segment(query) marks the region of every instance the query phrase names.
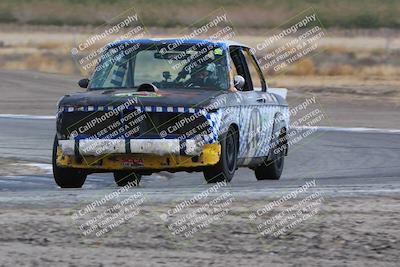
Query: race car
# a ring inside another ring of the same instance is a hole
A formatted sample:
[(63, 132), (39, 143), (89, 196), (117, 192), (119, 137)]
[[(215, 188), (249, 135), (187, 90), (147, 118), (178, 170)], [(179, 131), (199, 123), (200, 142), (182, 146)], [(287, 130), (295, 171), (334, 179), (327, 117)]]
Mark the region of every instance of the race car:
[(286, 100), (286, 89), (268, 87), (253, 51), (250, 47), (231, 41), (214, 41), (202, 39), (138, 39), (113, 42), (106, 46), (90, 79), (81, 79), (78, 84), (87, 91), (63, 96), (59, 101), (56, 124), (57, 130), (54, 142), (53, 155), (53, 172), (56, 183), (63, 188), (80, 188), (91, 173), (112, 172), (118, 186), (138, 185), (142, 176), (162, 171), (175, 172), (182, 171), (203, 173), (207, 183), (230, 181), (239, 167), (250, 167), (258, 180), (279, 179), (283, 170), (284, 158), (288, 152), (287, 134), (289, 125), (289, 112)]

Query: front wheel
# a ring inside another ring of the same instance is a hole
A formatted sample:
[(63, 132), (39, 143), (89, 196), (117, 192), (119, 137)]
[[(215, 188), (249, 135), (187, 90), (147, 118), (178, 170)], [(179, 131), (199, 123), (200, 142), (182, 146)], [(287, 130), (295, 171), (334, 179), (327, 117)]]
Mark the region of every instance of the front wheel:
[(56, 184), (62, 188), (81, 188), (83, 185), (87, 177), (87, 175), (83, 170), (71, 168), (64, 168), (57, 166), (56, 160), (57, 156), (57, 152), (58, 142), (57, 135), (54, 140), (52, 160), (53, 174)]
[(221, 141), (221, 154), (219, 162), (215, 165), (206, 168), (203, 173), (207, 183), (213, 183), (225, 181), (230, 182), (234, 174), (237, 167), (238, 142), (237, 134), (234, 128), (230, 127), (227, 133), (222, 136)]
[(263, 163), (254, 170), (257, 180), (279, 180), (283, 171), (284, 162), (284, 158), (286, 153), (287, 147), (285, 131), (282, 131), (280, 135), (278, 140), (276, 141), (278, 145), (272, 148), (269, 153), (273, 153), (270, 160), (267, 159), (263, 161)]

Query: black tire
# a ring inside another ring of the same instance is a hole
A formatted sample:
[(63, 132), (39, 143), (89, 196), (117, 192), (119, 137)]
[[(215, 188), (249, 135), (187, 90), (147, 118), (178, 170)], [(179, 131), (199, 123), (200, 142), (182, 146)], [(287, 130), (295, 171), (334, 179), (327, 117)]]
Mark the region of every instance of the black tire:
[(56, 184), (62, 188), (81, 188), (85, 182), (87, 175), (85, 171), (83, 170), (71, 168), (64, 168), (57, 166), (56, 162), (58, 142), (57, 135), (54, 140), (53, 149), (52, 160), (53, 174)]
[(114, 179), (117, 185), (120, 186), (125, 186), (129, 183), (133, 183), (136, 186), (138, 186), (140, 182), (141, 178), (141, 175), (134, 172), (126, 171), (116, 171), (118, 172), (114, 172)]
[(269, 153), (272, 153), (271, 160), (264, 160), (264, 162), (254, 170), (257, 180), (279, 180), (283, 171), (284, 162), (284, 158), (286, 153), (287, 146), (285, 137), (286, 139), (285, 131), (281, 131), (281, 133), (278, 140), (280, 140), (277, 146), (272, 148)]
[(238, 139), (237, 134), (234, 128), (230, 127), (227, 133), (223, 135), (220, 141), (221, 145), (221, 154), (219, 162), (215, 165), (206, 168), (203, 172), (205, 178), (208, 183), (213, 183), (225, 181), (230, 182), (236, 170), (237, 166), (238, 143)]

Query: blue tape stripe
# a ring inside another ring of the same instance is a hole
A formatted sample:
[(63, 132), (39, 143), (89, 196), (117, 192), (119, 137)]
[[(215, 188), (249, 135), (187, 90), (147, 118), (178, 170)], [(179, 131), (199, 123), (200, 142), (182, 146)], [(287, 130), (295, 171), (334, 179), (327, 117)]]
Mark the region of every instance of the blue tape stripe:
[[(151, 112), (173, 112), (177, 113), (182, 111), (186, 113), (200, 113), (201, 109), (197, 108), (179, 107), (156, 106), (133, 106), (131, 105), (126, 108), (129, 110), (136, 110), (134, 109), (141, 110), (143, 113), (147, 108), (147, 110), (151, 110)], [(83, 111), (88, 112), (89, 110), (89, 106), (75, 107), (68, 107), (66, 106), (59, 109), (63, 112), (68, 112)], [(105, 112), (113, 110), (118, 108), (118, 106), (91, 106), (90, 105), (91, 109), (90, 111), (105, 111)]]

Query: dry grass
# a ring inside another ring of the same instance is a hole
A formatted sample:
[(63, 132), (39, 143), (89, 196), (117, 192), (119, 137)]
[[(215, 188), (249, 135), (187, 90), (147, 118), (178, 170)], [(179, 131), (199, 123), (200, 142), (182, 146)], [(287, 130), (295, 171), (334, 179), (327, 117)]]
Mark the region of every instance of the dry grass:
[[(392, 42), (388, 49), (383, 48), (385, 43), (381, 41), (382, 37), (371, 37), (369, 45), (362, 47), (365, 42), (365, 38), (349, 37), (338, 37), (330, 36), (323, 40), (319, 50), (285, 68), (281, 74), (297, 76), (347, 76), (351, 75), (362, 76), (377, 76), (394, 77), (400, 75), (400, 56), (398, 52), (400, 48), (400, 37)], [(76, 34), (72, 33), (72, 29), (63, 28), (64, 32), (55, 30), (51, 32), (19, 31), (15, 29), (11, 31), (1, 32), (2, 40), (6, 45), (0, 48), (0, 68), (8, 69), (33, 70), (47, 72), (67, 74), (81, 74), (78, 66), (74, 63), (69, 50), (78, 43), (91, 35), (89, 31)], [(263, 35), (253, 36), (240, 36), (236, 38), (251, 45), (258, 43), (263, 39)], [(167, 36), (176, 36), (180, 29), (175, 29), (174, 33), (169, 32)], [(270, 77), (276, 73), (265, 73)], [(159, 32), (153, 37), (161, 37)], [(257, 55), (260, 57), (265, 55)]]
[(50, 41), (48, 42), (42, 42), (36, 45), (38, 46), (35, 46), (39, 49), (46, 50), (53, 50), (64, 49), (66, 48), (66, 44), (62, 42)]
[(46, 55), (40, 53), (36, 53), (28, 56), (22, 60), (11, 60), (1, 63), (0, 67), (4, 69), (27, 70), (32, 70), (36, 71), (52, 73), (69, 74), (73, 74), (77, 73), (77, 69), (72, 61), (67, 59), (63, 60), (59, 60)]
[(358, 66), (347, 64), (334, 64), (328, 67), (322, 68), (317, 68), (314, 63), (312, 59), (308, 58), (301, 60), (297, 63), (288, 69), (285, 73), (286, 75), (303, 76), (350, 76), (348, 75), (357, 76), (377, 76), (392, 77), (396, 77), (400, 76), (400, 66), (386, 65), (362, 66)]
[(333, 76), (352, 75), (356, 74), (356, 70), (354, 66), (347, 64), (341, 64), (339, 65), (335, 65), (325, 70), (321, 70), (318, 74)]
[(343, 46), (333, 45), (327, 45), (322, 48), (326, 53), (336, 54), (334, 53), (340, 53), (338, 54), (343, 53), (349, 52), (349, 49)]
[(361, 75), (365, 75), (370, 76), (375, 75), (379, 76), (392, 77), (394, 76), (399, 77), (400, 75), (400, 67), (396, 66), (382, 65), (379, 65), (375, 66), (366, 66), (359, 69), (358, 74)]
[(314, 62), (311, 58), (304, 58), (300, 60), (290, 68), (288, 69), (287, 74), (292, 75), (298, 75), (302, 76), (309, 75), (315, 75), (316, 73), (316, 68)]
[[(283, 70), (285, 75), (302, 76), (347, 76), (351, 75), (356, 76), (373, 76), (396, 77), (400, 76), (400, 66), (382, 64), (370, 66), (343, 64), (331, 64), (322, 68), (318, 67), (313, 58), (309, 57), (302, 59)], [(37, 52), (26, 56), (22, 59), (0, 60), (0, 68), (7, 69), (31, 70), (54, 73), (67, 74), (79, 74), (79, 69), (68, 55), (65, 55), (61, 58), (57, 58), (50, 53), (45, 53)], [(269, 77), (277, 73), (264, 73)]]
[(387, 27), (396, 27), (400, 26), (397, 11), (400, 7), (400, 3), (396, 1), (354, 0), (338, 0), (334, 1), (318, 0), (301, 1), (297, 0), (252, 0), (248, 1), (232, 0), (208, 0), (198, 1), (176, 0), (165, 1), (161, 0), (138, 0), (134, 1), (124, 0), (82, 0), (78, 1), (64, 0), (1, 0), (0, 5), (0, 22), (11, 22), (46, 25), (84, 25), (88, 24), (99, 25), (133, 6), (138, 10), (146, 26), (180, 26), (187, 25), (221, 7), (225, 8), (236, 27), (251, 27), (255, 28), (274, 27), (279, 25), (308, 8), (314, 8), (325, 26), (349, 28), (354, 27), (370, 28)]

